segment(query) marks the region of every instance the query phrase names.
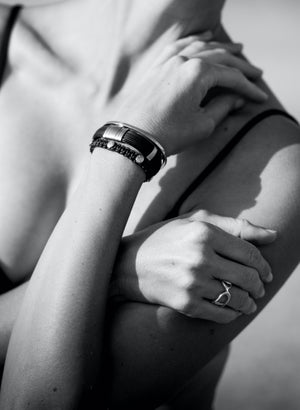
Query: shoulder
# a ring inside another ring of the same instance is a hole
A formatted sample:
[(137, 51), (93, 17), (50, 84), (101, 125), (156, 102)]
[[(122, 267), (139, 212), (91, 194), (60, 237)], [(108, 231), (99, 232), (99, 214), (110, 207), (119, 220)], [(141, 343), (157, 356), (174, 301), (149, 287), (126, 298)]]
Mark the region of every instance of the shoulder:
[(182, 206), (181, 212), (188, 212), (192, 209), (199, 208), (209, 209), (217, 213), (225, 213), (232, 216), (242, 215), (247, 210), (254, 210), (262, 216), (262, 222), (268, 219), (269, 214), (268, 209), (274, 209), (273, 215), (279, 217), (280, 209), (285, 209), (286, 214), (300, 191), (300, 128), (290, 120), (281, 116), (275, 115), (264, 119), (248, 131), (234, 148), (218, 165), (215, 169), (191, 195)]

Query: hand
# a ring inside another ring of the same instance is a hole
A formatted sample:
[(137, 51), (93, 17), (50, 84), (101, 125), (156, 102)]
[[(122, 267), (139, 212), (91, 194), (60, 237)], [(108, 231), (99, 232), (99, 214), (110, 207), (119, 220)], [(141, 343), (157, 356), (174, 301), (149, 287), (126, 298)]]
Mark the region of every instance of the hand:
[[(167, 48), (157, 62), (148, 71), (141, 82), (134, 85), (134, 91), (126, 90), (127, 97), (116, 115), (116, 119), (139, 127), (150, 133), (162, 144), (168, 155), (175, 154), (204, 138), (208, 137), (227, 115), (233, 110), (241, 107), (245, 99), (260, 102), (265, 101), (267, 97), (265, 93), (247, 78), (255, 79), (261, 75), (261, 71), (254, 67), (239, 56), (241, 45), (224, 45), (214, 42), (206, 44), (199, 40), (204, 36), (192, 36), (187, 38), (179, 40)], [(216, 97), (204, 106), (202, 106), (208, 91), (216, 87), (226, 88), (226, 94)], [(203, 38), (209, 38), (210, 33)]]
[[(245, 220), (219, 216), (202, 211), (197, 211), (186, 216), (156, 225), (123, 239), (118, 257), (113, 286), (113, 292), (130, 300), (162, 305), (176, 310), (190, 317), (206, 319), (221, 323), (227, 323), (238, 317), (240, 313), (250, 314), (257, 310), (254, 299), (264, 297), (264, 283), (272, 280), (271, 268), (253, 243), (261, 245), (269, 244), (275, 240), (276, 236), (275, 232), (256, 226)], [(216, 306), (211, 303), (224, 290), (220, 280), (226, 280), (233, 284), (231, 291), (232, 297), (228, 307), (223, 308)]]

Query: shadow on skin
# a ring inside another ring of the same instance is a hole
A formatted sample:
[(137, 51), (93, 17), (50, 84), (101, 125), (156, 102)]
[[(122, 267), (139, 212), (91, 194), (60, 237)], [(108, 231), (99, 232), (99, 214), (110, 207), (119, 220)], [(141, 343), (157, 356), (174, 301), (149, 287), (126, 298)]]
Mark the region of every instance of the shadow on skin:
[[(228, 181), (227, 187), (229, 194), (224, 200), (230, 210), (228, 216), (237, 217), (246, 210), (253, 208), (257, 202), (257, 198), (262, 191), (261, 175), (268, 164), (273, 157), (292, 144), (277, 140), (275, 144), (270, 145), (253, 158), (255, 165), (251, 168), (244, 165), (244, 159), (240, 157), (240, 164), (237, 164), (236, 157), (234, 162), (238, 167), (239, 171), (242, 170), (237, 177), (233, 182)], [(198, 209), (206, 209), (212, 212), (218, 213), (213, 204), (219, 204), (219, 192), (213, 188), (212, 180), (216, 181), (226, 168), (232, 166), (232, 155), (237, 149), (241, 149), (238, 145), (214, 170), (191, 194), (182, 205), (183, 212), (178, 215), (178, 219), (185, 218), (185, 214)], [(181, 175), (186, 165), (185, 158), (179, 157), (176, 167), (169, 170), (161, 180), (160, 183), (161, 190), (148, 207), (136, 229), (137, 232), (146, 228), (146, 221), (152, 218), (164, 197), (166, 190), (168, 193), (168, 187), (177, 187), (176, 177)], [(179, 183), (179, 189), (173, 189), (171, 193), (176, 195), (176, 201), (185, 191), (184, 187)], [(133, 265), (126, 268), (132, 271), (136, 271), (135, 262), (138, 251), (130, 259)], [(208, 194), (210, 199), (209, 201), (212, 205), (208, 208), (201, 202), (203, 197), (206, 204)], [(235, 183), (237, 187), (242, 186), (247, 186), (247, 190), (243, 190), (242, 195), (240, 191), (235, 189)], [(153, 229), (149, 229), (149, 233), (145, 238), (149, 236), (158, 227), (154, 225)], [(153, 224), (160, 225), (162, 219), (157, 219)], [(252, 144), (249, 137), (246, 144)], [(136, 287), (138, 290), (138, 278), (136, 278)], [(167, 212), (171, 211), (170, 207)], [(199, 165), (203, 168), (203, 164)], [(191, 167), (194, 168), (194, 163)]]
[[(110, 342), (113, 354), (111, 363), (114, 379), (112, 395), (121, 404), (127, 403), (138, 408), (150, 394), (151, 402), (150, 408), (166, 400), (197, 372), (244, 328), (256, 315), (243, 316), (228, 325), (220, 325), (212, 322), (190, 319), (167, 308), (139, 303), (126, 303), (115, 306), (113, 313), (115, 328), (111, 329), (113, 336)], [(222, 186), (221, 197), (228, 188), (229, 195), (223, 196), (227, 215), (236, 217), (243, 212), (252, 208), (257, 204), (257, 199), (262, 191), (262, 175), (272, 159), (297, 143), (296, 138), (274, 138), (271, 144), (263, 144), (263, 150), (255, 149), (248, 155), (253, 142), (257, 147), (257, 141), (264, 136), (263, 131), (268, 124), (266, 120), (255, 128), (256, 133), (252, 131), (247, 136), (198, 189), (194, 192), (183, 206), (183, 212), (187, 212), (195, 208), (203, 208), (220, 214), (220, 192), (217, 182), (222, 174), (226, 174), (226, 190)], [(290, 250), (298, 235), (294, 219), (289, 218), (285, 225), (285, 232), (289, 232), (288, 239), (280, 236), (274, 245), (264, 247), (264, 255), (268, 261), (271, 257), (275, 270), (275, 278), (273, 283), (267, 285), (267, 295), (258, 302), (258, 312), (262, 309), (281, 286), (299, 262), (299, 254)], [(167, 173), (162, 182), (161, 187), (168, 185), (174, 186), (174, 178), (177, 168)], [(128, 385), (139, 375), (133, 400)], [(161, 191), (150, 206), (154, 207), (163, 191)], [(232, 181), (227, 177), (238, 168)], [(290, 257), (283, 260), (282, 255), (289, 251)], [(296, 134), (285, 119), (280, 119), (284, 122), (284, 127), (288, 126)], [(183, 161), (178, 161), (178, 168), (183, 166)], [(147, 373), (142, 374), (140, 369), (147, 369)], [(265, 135), (267, 139), (272, 135), (272, 130), (269, 135)], [(239, 187), (243, 188), (241, 193)], [(138, 290), (138, 279), (136, 285)]]
[[(230, 325), (220, 325), (212, 322), (190, 319), (167, 308), (139, 303), (126, 302), (114, 306), (111, 312), (114, 324), (110, 330), (110, 367), (113, 378), (111, 393), (114, 401), (113, 408), (122, 408), (126, 403), (133, 408), (152, 408), (167, 400), (177, 391), (244, 328), (255, 316), (242, 316)], [(247, 155), (253, 141), (265, 136), (264, 132), (267, 120), (263, 120), (261, 133), (258, 124), (231, 153), (191, 195), (181, 208), (181, 214), (196, 209), (207, 209), (212, 212), (219, 213), (223, 200), (226, 205), (225, 215), (236, 217), (258, 205), (259, 196), (266, 187), (262, 185), (262, 177), (270, 161), (296, 143), (294, 138), (275, 138), (270, 145), (263, 144), (263, 149), (251, 151), (251, 158)], [(199, 174), (207, 164), (247, 121), (261, 111), (268, 108), (281, 108), (272, 96), (270, 105), (257, 108), (252, 107), (232, 117), (221, 126), (218, 132), (209, 142), (215, 149), (206, 151), (208, 142), (201, 143), (196, 149), (179, 157), (175, 168), (170, 169), (160, 181), (160, 191), (149, 206), (137, 229), (143, 229), (149, 221), (158, 222), (164, 218), (185, 189)], [(268, 261), (269, 255), (276, 270), (275, 280), (267, 288), (267, 295), (258, 302), (258, 313), (278, 290), (299, 262), (300, 255), (290, 250), (299, 236), (295, 223), (295, 219), (289, 218), (284, 226), (285, 232), (289, 232), (288, 239), (279, 237), (274, 246), (264, 246), (264, 255)], [(233, 173), (234, 179), (226, 178), (226, 189), (220, 190), (217, 182), (224, 173), (228, 176)], [(162, 215), (156, 211), (167, 196), (167, 206)], [(283, 261), (282, 255), (289, 251), (291, 257)], [(187, 166), (186, 155), (191, 156)], [(273, 134), (271, 125), (268, 137)], [(221, 40), (228, 41), (226, 35)], [(138, 279), (135, 284), (138, 290)], [(134, 269), (134, 254), (132, 269)], [(289, 121), (282, 118), (282, 122)]]

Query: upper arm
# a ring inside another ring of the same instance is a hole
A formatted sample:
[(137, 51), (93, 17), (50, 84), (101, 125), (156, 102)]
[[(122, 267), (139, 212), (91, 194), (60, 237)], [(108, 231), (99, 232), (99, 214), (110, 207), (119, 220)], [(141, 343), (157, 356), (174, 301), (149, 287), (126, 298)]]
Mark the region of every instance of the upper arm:
[(298, 244), (300, 239), (299, 209), (300, 205), (300, 128), (287, 119), (273, 116), (263, 121), (250, 131), (226, 159), (222, 162), (208, 179), (195, 191), (184, 205), (182, 212), (186, 212), (196, 208), (203, 208), (215, 213), (230, 216), (247, 218), (252, 222), (278, 231), (278, 238), (274, 243), (261, 249), (272, 266), (275, 278), (272, 285), (267, 287), (267, 298), (263, 300), (264, 304), (271, 297), (297, 265), (299, 260)]

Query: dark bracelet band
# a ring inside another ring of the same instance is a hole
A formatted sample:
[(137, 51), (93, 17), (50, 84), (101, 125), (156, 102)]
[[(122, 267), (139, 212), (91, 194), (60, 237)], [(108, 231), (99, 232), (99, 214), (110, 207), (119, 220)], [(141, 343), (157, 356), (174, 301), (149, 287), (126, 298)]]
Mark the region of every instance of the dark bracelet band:
[[(144, 144), (148, 141), (148, 149), (150, 149), (150, 156), (154, 154), (153, 153), (152, 151), (154, 146), (158, 151), (159, 151), (162, 159), (162, 166), (166, 165), (167, 159), (166, 154), (164, 149), (161, 144), (150, 135), (150, 134), (143, 130), (135, 126), (134, 126), (121, 122), (112, 121), (106, 124), (116, 126), (125, 130), (124, 133), (123, 138), (127, 139), (129, 134), (134, 136), (134, 141), (138, 142), (138, 140), (136, 140), (136, 137), (141, 138)], [(145, 155), (145, 153), (142, 148), (142, 151)]]
[(93, 152), (95, 148), (101, 148), (109, 150), (117, 153), (120, 154), (129, 159), (137, 165), (141, 167), (145, 173), (146, 177), (146, 181), (147, 179), (147, 174), (145, 170), (141, 164), (140, 165), (141, 158), (141, 154), (138, 152), (120, 143), (114, 142), (116, 141), (107, 140), (99, 138), (91, 143), (90, 146), (90, 150), (91, 154)]
[(166, 162), (166, 157), (163, 148), (154, 140), (148, 135), (144, 134), (138, 129), (127, 124), (113, 122), (109, 122), (97, 130), (90, 145), (91, 153), (98, 144), (98, 141), (104, 141), (115, 142), (115, 143), (126, 147), (136, 153), (136, 156), (134, 162), (142, 168), (146, 175), (146, 181), (149, 181), (153, 176), (157, 174), (162, 167)]

